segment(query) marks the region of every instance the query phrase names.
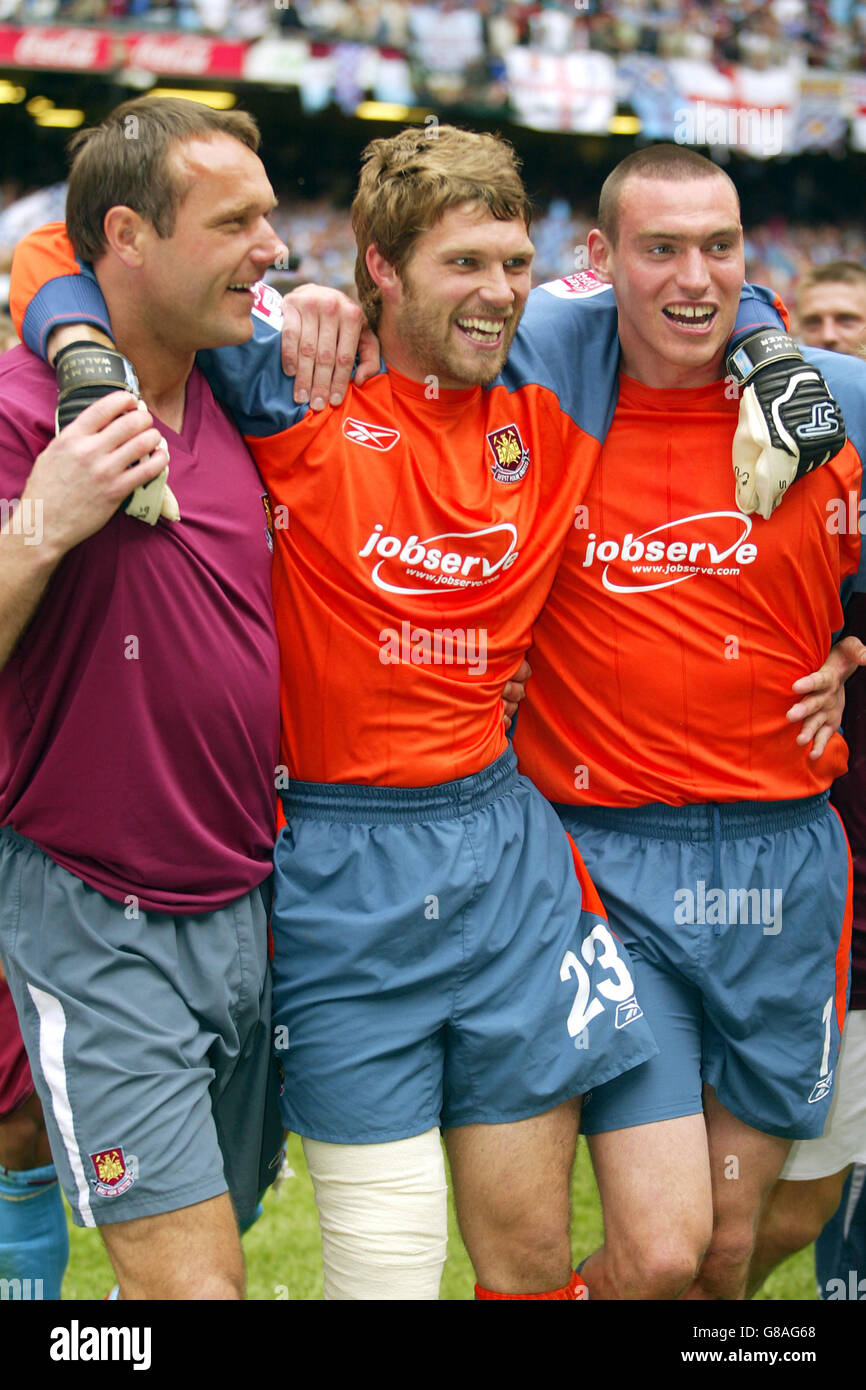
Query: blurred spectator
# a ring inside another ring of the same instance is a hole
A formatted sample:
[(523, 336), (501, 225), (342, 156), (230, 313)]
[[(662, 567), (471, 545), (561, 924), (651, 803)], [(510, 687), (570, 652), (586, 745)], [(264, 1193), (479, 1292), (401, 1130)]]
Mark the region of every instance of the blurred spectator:
[(216, 34), (224, 31), (228, 20), (233, 0), (193, 0), (192, 8), (195, 12), (198, 22), (195, 27), (207, 33)]
[(455, 0), (439, 0), (438, 4), (417, 4), (412, 6), (409, 16), (410, 56), (427, 72), (459, 73), (480, 63), (485, 55), (482, 16), (478, 9), (461, 7)]
[(216, 34), (230, 32), (231, 36), (247, 42), (254, 41), (264, 36), (269, 29), (274, 18), (274, 8), (271, 0), (232, 0), (229, 12), (232, 23), (217, 31)]
[(97, 22), (105, 18), (107, 10), (106, 0), (59, 0), (56, 17), (64, 22), (73, 22), (92, 23)]
[(773, 286), (783, 299), (791, 298), (795, 281), (811, 269), (835, 260), (851, 260), (866, 263), (866, 236), (861, 224), (843, 223), (835, 225), (819, 224), (787, 224), (779, 218), (766, 223), (746, 229), (746, 259), (749, 278), (759, 283)]
[(796, 329), (800, 340), (810, 346), (859, 355), (866, 355), (866, 269), (856, 262), (840, 260), (829, 262), (806, 273), (797, 284), (795, 301)]
[(285, 4), (281, 2), (276, 11), (276, 20), (278, 28), (286, 34), (294, 34), (304, 29), (303, 20), (297, 6), (289, 0)]
[(493, 0), (487, 0), (480, 7), (484, 29), (484, 34), (486, 49), (491, 58), (501, 59), (506, 52), (520, 42), (524, 31), (519, 6), (514, 4), (500, 4)]
[(563, 54), (573, 50), (577, 46), (575, 28), (575, 10), (573, 5), (557, 2), (557, 0), (542, 0), (541, 4), (533, 9), (528, 22), (528, 41), (530, 46), (546, 53)]
[(353, 9), (347, 0), (300, 0), (298, 10), (306, 27), (318, 35), (331, 34), (335, 36), (346, 37), (353, 37)]
[(382, 0), (373, 7), (378, 11), (378, 28), (375, 40), (386, 47), (404, 49), (408, 46), (408, 7), (400, 0)]

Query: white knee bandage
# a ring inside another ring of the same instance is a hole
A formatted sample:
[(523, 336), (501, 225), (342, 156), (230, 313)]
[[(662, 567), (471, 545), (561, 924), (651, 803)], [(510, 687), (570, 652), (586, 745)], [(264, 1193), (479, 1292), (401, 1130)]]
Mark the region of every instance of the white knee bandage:
[(387, 1143), (348, 1146), (303, 1139), (304, 1152), (315, 1190), (323, 1241), (324, 1299), (338, 1300), (437, 1300), (447, 1244), (447, 1190), (439, 1131), (434, 1129), (416, 1137)]

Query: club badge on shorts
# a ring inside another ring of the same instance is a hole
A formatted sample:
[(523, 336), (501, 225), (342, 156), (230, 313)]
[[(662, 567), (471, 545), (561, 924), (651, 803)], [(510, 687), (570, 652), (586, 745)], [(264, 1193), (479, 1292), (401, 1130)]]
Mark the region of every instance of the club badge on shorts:
[(98, 1195), (109, 1197), (119, 1196), (130, 1188), (138, 1175), (138, 1159), (133, 1155), (125, 1156), (122, 1147), (113, 1147), (108, 1150), (89, 1155), (96, 1173), (96, 1178), (91, 1180), (91, 1184)]
[(529, 452), (524, 445), (517, 426), (513, 423), (487, 434), (486, 438), (493, 455), (492, 473), (497, 481), (507, 484), (515, 483), (524, 476), (529, 466), (530, 460)]

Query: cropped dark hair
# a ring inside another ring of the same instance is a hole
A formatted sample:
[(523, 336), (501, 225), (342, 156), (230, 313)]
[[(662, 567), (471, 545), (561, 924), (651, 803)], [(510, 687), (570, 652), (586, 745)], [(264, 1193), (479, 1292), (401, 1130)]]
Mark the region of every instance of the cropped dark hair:
[(218, 134), (229, 135), (256, 152), (261, 141), (255, 118), (243, 111), (219, 111), (184, 98), (142, 98), (127, 102), (113, 110), (101, 125), (75, 133), (68, 147), (72, 160), (66, 207), (67, 230), (78, 257), (93, 262), (106, 250), (104, 219), (111, 206), (129, 206), (149, 222), (161, 238), (172, 235), (177, 210), (189, 189), (189, 180), (183, 176), (172, 156), (175, 146), (185, 141), (210, 138)]

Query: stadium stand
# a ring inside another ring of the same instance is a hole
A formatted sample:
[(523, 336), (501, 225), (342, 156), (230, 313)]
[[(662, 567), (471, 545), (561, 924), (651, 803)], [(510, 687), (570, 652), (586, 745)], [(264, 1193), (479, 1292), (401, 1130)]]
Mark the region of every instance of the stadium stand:
[[(433, 33), (440, 60), (445, 50), (463, 66), (501, 58), (512, 45), (528, 45), (542, 52), (561, 54), (583, 47), (612, 55), (640, 52), (668, 58), (682, 57), (761, 68), (794, 62), (840, 70), (862, 68), (866, 41), (866, 7), (861, 0), (665, 0), (544, 0), (540, 3), (513, 3), (509, 0), (480, 0), (468, 7), (450, 0), (422, 3), (403, 0), (298, 0), (298, 4), (253, 0), (0, 0), (0, 22), (121, 23), (223, 35), (251, 40), (271, 32), (299, 29), (311, 36), (378, 44), (407, 51), (423, 62)], [(442, 42), (443, 32), (458, 42), (456, 48)]]

